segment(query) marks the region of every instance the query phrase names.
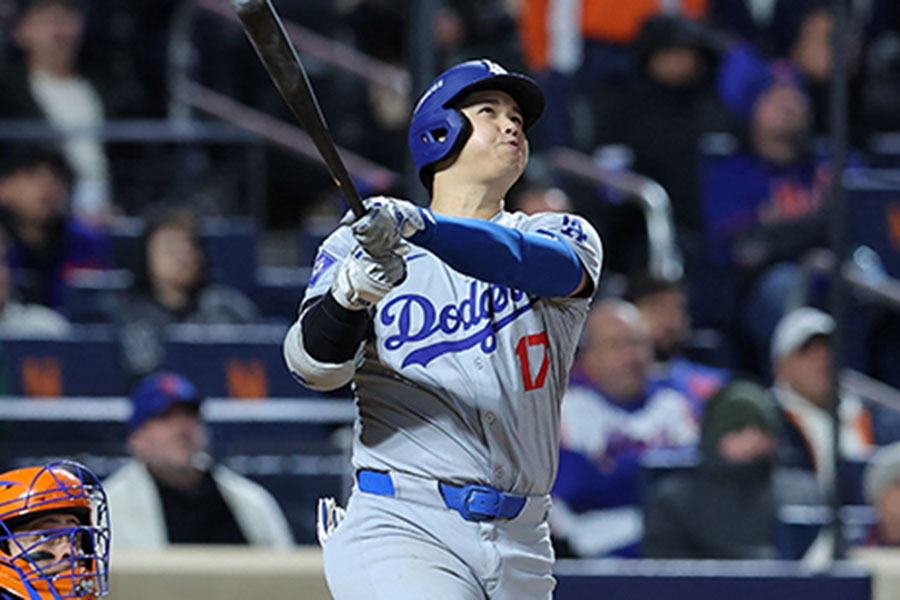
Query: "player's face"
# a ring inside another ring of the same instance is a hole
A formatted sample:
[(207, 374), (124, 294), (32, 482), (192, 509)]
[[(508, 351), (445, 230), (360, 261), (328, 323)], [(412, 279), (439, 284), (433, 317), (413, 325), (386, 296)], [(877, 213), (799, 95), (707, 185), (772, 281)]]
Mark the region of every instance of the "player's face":
[(472, 133), (453, 165), (454, 169), (464, 170), (464, 174), (476, 181), (509, 181), (509, 185), (515, 182), (525, 169), (529, 155), (529, 146), (523, 128), (524, 123), (521, 109), (510, 95), (501, 91), (486, 90), (472, 93), (462, 101), (460, 108), (472, 125)]
[[(19, 544), (29, 553), (36, 564), (48, 575), (54, 575), (71, 568), (70, 557), (83, 554), (83, 548), (73, 548), (73, 540), (70, 533), (62, 530), (82, 525), (78, 518), (69, 514), (60, 513), (37, 518), (18, 528), (13, 531)], [(80, 544), (81, 536), (76, 536), (75, 544)]]

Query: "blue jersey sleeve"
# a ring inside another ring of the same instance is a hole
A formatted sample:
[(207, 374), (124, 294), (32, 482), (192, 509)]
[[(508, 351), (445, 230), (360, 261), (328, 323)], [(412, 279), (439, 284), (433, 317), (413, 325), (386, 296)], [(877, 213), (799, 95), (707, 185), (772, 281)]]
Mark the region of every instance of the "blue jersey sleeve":
[(434, 225), (415, 235), (409, 240), (431, 251), (456, 270), (484, 281), (501, 284), (538, 297), (563, 297), (572, 294), (580, 284), (585, 271), (576, 252), (556, 232), (546, 231), (538, 233), (524, 232), (488, 221), (477, 219), (434, 215)]

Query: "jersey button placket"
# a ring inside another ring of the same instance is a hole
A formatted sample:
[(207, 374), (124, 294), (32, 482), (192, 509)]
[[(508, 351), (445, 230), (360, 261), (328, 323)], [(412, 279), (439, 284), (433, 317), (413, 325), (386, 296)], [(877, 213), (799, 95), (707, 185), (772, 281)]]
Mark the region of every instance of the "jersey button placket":
[(486, 424), (490, 426), (494, 424), (496, 420), (496, 417), (494, 413), (490, 411), (489, 411), (485, 414), (484, 419), (486, 423)]

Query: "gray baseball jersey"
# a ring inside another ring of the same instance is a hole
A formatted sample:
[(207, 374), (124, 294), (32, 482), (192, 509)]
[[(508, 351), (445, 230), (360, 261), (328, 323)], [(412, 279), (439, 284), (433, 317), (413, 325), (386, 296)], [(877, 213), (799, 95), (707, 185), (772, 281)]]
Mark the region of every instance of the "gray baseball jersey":
[[(378, 303), (374, 319), (374, 338), (366, 348), (365, 359), (354, 377), (358, 408), (353, 454), (354, 467), (407, 473), (459, 484), (477, 482), (520, 495), (548, 494), (555, 477), (558, 457), (560, 401), (566, 388), (569, 370), (589, 305), (589, 298), (536, 299), (516, 290), (478, 280), (454, 270), (428, 251), (415, 246), (407, 258), (408, 278)], [(599, 280), (602, 256), (600, 240), (592, 226), (580, 217), (557, 213), (530, 215), (501, 212), (492, 221), (521, 231), (559, 236), (573, 248), (595, 285)], [(348, 227), (338, 229), (321, 245), (305, 300), (327, 293), (337, 264), (357, 245)]]

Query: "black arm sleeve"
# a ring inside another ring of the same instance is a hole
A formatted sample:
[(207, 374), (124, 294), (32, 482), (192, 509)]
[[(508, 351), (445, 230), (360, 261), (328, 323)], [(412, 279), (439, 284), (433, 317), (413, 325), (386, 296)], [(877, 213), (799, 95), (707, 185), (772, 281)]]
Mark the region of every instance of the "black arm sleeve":
[(350, 310), (339, 305), (329, 292), (314, 301), (313, 305), (302, 316), (302, 337), (305, 350), (315, 360), (328, 363), (342, 363), (354, 357), (367, 332), (370, 319), (369, 312), (365, 310)]

